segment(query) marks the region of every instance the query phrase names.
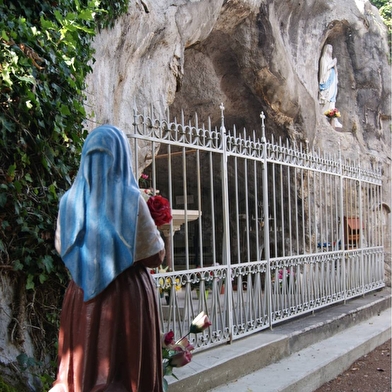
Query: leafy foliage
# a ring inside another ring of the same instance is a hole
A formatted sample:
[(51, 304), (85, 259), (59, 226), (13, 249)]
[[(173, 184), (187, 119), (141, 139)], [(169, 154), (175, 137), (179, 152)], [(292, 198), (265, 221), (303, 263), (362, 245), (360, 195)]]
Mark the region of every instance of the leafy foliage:
[(389, 0), (371, 0), (370, 3), (377, 7), (379, 9), (385, 5), (388, 4)]
[(118, 17), (126, 12), (128, 8), (129, 0), (119, 0), (115, 1), (111, 0), (100, 0), (101, 13), (96, 14), (96, 23), (98, 30), (104, 29), (105, 28), (109, 28), (113, 27), (115, 21)]
[[(42, 318), (28, 321), (40, 326), (43, 335), (45, 322), (54, 325), (56, 335), (59, 303), (64, 284), (68, 281), (67, 273), (54, 248), (54, 233), (59, 199), (70, 185), (78, 167), (80, 153), (86, 132), (83, 127), (85, 116), (84, 101), (85, 77), (90, 72), (94, 54), (90, 44), (97, 30), (111, 25), (114, 18), (127, 10), (128, 0), (115, 1), (81, 0), (52, 0), (46, 1), (0, 0), (0, 212), (0, 272), (11, 274), (24, 284), (26, 291), (18, 295), (27, 295), (32, 315)], [(41, 301), (40, 307), (48, 307), (40, 312), (31, 301)], [(44, 299), (45, 292), (50, 294), (49, 302)], [(42, 345), (44, 339), (38, 339)]]
[(388, 27), (389, 35), (391, 35), (392, 31), (392, 4), (390, 0), (372, 0), (371, 3), (376, 6), (379, 10), (380, 14), (386, 25)]
[(92, 57), (92, 51), (87, 42), (94, 32), (86, 22), (93, 21), (93, 9), (84, 10), (76, 5), (74, 12), (65, 12), (57, 7), (51, 7), (49, 3), (33, 3), (34, 7), (26, 8), (23, 2), (11, 2), (7, 4), (3, 1), (1, 5), (1, 102), (1, 136), (0, 140), (2, 177), (0, 206), (3, 210), (1, 217), (1, 233), (0, 246), (3, 263), (12, 264), (15, 270), (22, 270), (28, 274), (27, 288), (34, 288), (36, 283), (44, 283), (55, 268), (53, 242), (54, 223), (59, 195), (69, 184), (78, 162), (78, 155), (83, 139), (82, 122), (85, 116), (82, 93), (86, 74), (91, 70), (88, 62)]
[(370, 3), (377, 7), (379, 10), (380, 15), (388, 29), (388, 37), (390, 52), (390, 56), (392, 56), (392, 2), (389, 0), (371, 0)]
[(18, 392), (18, 390), (9, 385), (3, 380), (1, 376), (0, 377), (0, 391), (5, 392)]

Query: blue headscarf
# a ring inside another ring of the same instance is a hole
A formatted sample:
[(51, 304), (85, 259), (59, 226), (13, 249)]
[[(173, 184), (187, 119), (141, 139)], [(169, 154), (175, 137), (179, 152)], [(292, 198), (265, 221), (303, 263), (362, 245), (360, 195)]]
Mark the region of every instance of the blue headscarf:
[(65, 193), (60, 202), (61, 256), (73, 279), (84, 291), (84, 302), (92, 299), (103, 290), (121, 273), (133, 264), (134, 257), (136, 229), (140, 192), (135, 178), (132, 171), (130, 145), (124, 133), (112, 125), (105, 125), (97, 128), (90, 133), (86, 139), (83, 147), (80, 168), (72, 187)]

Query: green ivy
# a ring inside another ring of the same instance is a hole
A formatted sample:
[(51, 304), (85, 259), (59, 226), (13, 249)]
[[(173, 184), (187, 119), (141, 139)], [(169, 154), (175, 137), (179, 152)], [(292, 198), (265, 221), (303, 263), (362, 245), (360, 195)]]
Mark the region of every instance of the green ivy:
[(0, 1), (1, 26), (0, 55), (1, 72), (0, 87), (0, 116), (1, 128), (0, 148), (2, 152), (0, 159), (2, 170), (0, 208), (1, 231), (0, 244), (2, 262), (13, 265), (15, 269), (27, 273), (28, 288), (34, 288), (35, 284), (45, 282), (58, 264), (53, 246), (54, 223), (59, 196), (69, 185), (78, 163), (78, 155), (83, 141), (84, 133), (82, 125), (85, 115), (83, 104), (86, 74), (92, 70), (88, 64), (94, 54), (88, 42), (94, 34), (93, 22), (96, 9), (96, 1), (89, 1), (86, 8), (81, 8), (79, 2), (73, 2), (73, 9), (68, 3), (68, 12), (64, 11), (65, 1), (52, 2), (52, 6), (45, 2), (32, 2), (31, 8), (26, 8), (25, 1)]
[(111, 0), (100, 0), (101, 13), (96, 16), (96, 22), (98, 30), (106, 28), (112, 28), (116, 19), (121, 15), (127, 12), (129, 0), (121, 0), (117, 1)]
[(377, 7), (379, 10), (380, 15), (388, 29), (388, 35), (389, 53), (391, 59), (392, 57), (392, 4), (391, 0), (371, 0), (370, 3)]
[(94, 53), (90, 43), (98, 30), (111, 26), (116, 18), (127, 10), (128, 0), (117, 1), (79, 0), (30, 0), (0, 0), (0, 272), (10, 274), (25, 286), (25, 295), (30, 306), (29, 322), (42, 332), (41, 344), (48, 339), (47, 324), (52, 325), (57, 336), (58, 310), (61, 304), (61, 295), (68, 280), (67, 273), (54, 247), (54, 236), (59, 198), (69, 187), (78, 168), (81, 149), (86, 133), (83, 124), (86, 118), (84, 103), (85, 78), (90, 71)]
[(3, 380), (1, 376), (0, 377), (0, 391), (3, 392), (21, 392), (19, 391), (13, 387), (9, 385)]

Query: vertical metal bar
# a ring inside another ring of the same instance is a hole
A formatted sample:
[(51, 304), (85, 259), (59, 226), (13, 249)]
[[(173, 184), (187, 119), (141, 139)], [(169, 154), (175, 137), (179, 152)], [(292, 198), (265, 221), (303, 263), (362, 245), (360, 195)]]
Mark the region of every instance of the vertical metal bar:
[[(276, 165), (275, 163), (271, 163), (272, 171), (272, 193), (273, 215), (273, 224), (274, 230), (273, 228), (274, 238), (274, 258), (278, 257), (277, 249), (278, 249), (277, 233), (278, 229), (277, 223), (277, 211), (276, 207), (277, 203), (276, 202), (277, 198), (276, 191)], [(265, 231), (265, 220), (269, 220), (269, 216), (264, 215), (264, 223), (263, 221), (264, 226), (263, 230)], [(264, 248), (266, 246), (265, 242), (264, 244)]]
[[(301, 177), (301, 202), (302, 224), (302, 254), (306, 254), (306, 242), (305, 238), (306, 230), (305, 226), (306, 222), (305, 213), (305, 199), (306, 201), (304, 186), (304, 169), (302, 168), (300, 169)], [(304, 292), (303, 288), (305, 280), (305, 270), (306, 266), (303, 262), (301, 265), (297, 267), (298, 271), (296, 278), (297, 280), (297, 284), (299, 288), (299, 295), (298, 304), (303, 306), (305, 301)], [(302, 272), (300, 271), (302, 267)], [(303, 155), (301, 150), (302, 157)], [(301, 146), (302, 148), (302, 143)]]
[[(381, 255), (377, 250), (377, 260), (379, 270), (378, 273), (378, 279), (383, 281), (384, 271), (384, 234), (383, 226), (384, 226), (383, 222), (382, 199), (382, 190), (381, 185), (375, 185), (377, 194), (377, 200), (376, 205), (378, 218), (377, 223), (378, 221), (379, 233), (379, 241), (377, 244), (378, 247), (382, 247)], [(390, 224), (392, 220), (392, 214), (388, 214), (388, 217)], [(386, 227), (392, 227), (392, 225), (386, 223)]]
[(226, 278), (227, 282), (227, 296), (226, 294), (228, 310), (228, 326), (230, 338), (230, 342), (232, 340), (234, 331), (233, 326), (233, 309), (231, 279), (231, 267), (230, 244), (229, 206), (228, 189), (228, 174), (227, 165), (228, 161), (227, 156), (227, 136), (224, 121), (224, 106), (222, 102), (220, 106), (221, 114), (221, 125), (220, 130), (222, 137), (222, 147), (223, 151), (221, 163), (221, 168), (223, 213), (223, 231), (223, 260), (227, 266)]
[(340, 186), (339, 182), (340, 176), (338, 177), (334, 177), (334, 188), (335, 192), (334, 196), (335, 216), (335, 228), (334, 226), (335, 234), (335, 245), (334, 250), (337, 251), (339, 250), (340, 233), (339, 235), (340, 230), (339, 221), (340, 223), (339, 212), (340, 205), (339, 190), (339, 186)]
[[(319, 220), (317, 207), (318, 209), (316, 195), (318, 194), (317, 189), (317, 184), (319, 180), (319, 177), (320, 173), (316, 171), (313, 171), (313, 193), (312, 191), (313, 197), (313, 217), (314, 237), (315, 241), (314, 242), (314, 252), (316, 253), (318, 252), (317, 243), (319, 237), (319, 233), (318, 226)], [(315, 152), (313, 149), (313, 154), (315, 154)]]
[[(308, 253), (306, 251), (306, 226), (305, 205), (306, 197), (305, 193), (304, 184), (304, 167), (301, 170), (301, 185), (302, 207), (301, 205), (302, 211), (302, 254)], [(306, 300), (304, 288), (307, 276), (306, 275), (306, 264), (302, 263), (300, 267), (298, 267), (297, 282), (300, 290), (299, 295), (299, 303), (303, 306)], [(308, 193), (309, 191), (309, 180), (307, 183)], [(307, 201), (309, 205), (310, 200), (308, 196)], [(311, 232), (309, 232), (309, 239), (311, 235)], [(302, 267), (302, 272), (300, 271)]]
[[(284, 216), (285, 218), (284, 209), (284, 191), (283, 170), (283, 165), (280, 165), (280, 178), (281, 206), (281, 227), (282, 247), (282, 254), (283, 258), (286, 254), (285, 247), (285, 231)], [(266, 186), (269, 184), (266, 184), (262, 186)]]
[(362, 231), (363, 239), (363, 245), (365, 245), (366, 244), (369, 248), (370, 244), (369, 227), (369, 220), (371, 212), (369, 206), (370, 208), (369, 201), (369, 185), (370, 184), (363, 180), (361, 193), (362, 195), (363, 218), (362, 225), (364, 229), (365, 230), (360, 230)]
[[(168, 183), (168, 197), (171, 202), (171, 208), (173, 205), (173, 194), (172, 171), (172, 162), (171, 145), (167, 143), (167, 173), (168, 179), (167, 177)], [(165, 240), (165, 244), (169, 244), (170, 249), (165, 251), (170, 252), (171, 264), (172, 264), (171, 268), (175, 271), (174, 248), (174, 243), (173, 239), (174, 233), (173, 229), (173, 225), (171, 222), (169, 233), (170, 241)], [(167, 113), (167, 118), (168, 126), (170, 129), (170, 113), (168, 108)]]
[(299, 226), (298, 217), (299, 219), (298, 212), (298, 193), (297, 174), (297, 168), (295, 165), (294, 170), (294, 196), (295, 212), (294, 217), (295, 221), (296, 239), (296, 250), (295, 254), (299, 256)]
[(368, 223), (368, 229), (371, 234), (371, 239), (370, 246), (374, 247), (378, 246), (377, 235), (378, 237), (378, 227), (380, 223), (378, 220), (378, 209), (382, 207), (378, 205), (377, 185), (370, 184), (369, 187), (370, 196), (369, 201), (369, 208), (371, 208), (371, 222), (370, 226)]
[[(370, 191), (372, 196), (370, 204), (371, 203), (373, 214), (372, 225), (372, 247), (376, 247), (380, 246), (378, 237), (379, 235), (379, 229), (380, 225), (382, 228), (382, 221), (378, 218), (380, 218), (379, 211), (382, 207), (380, 203), (379, 205), (378, 194), (378, 186), (375, 184), (371, 184), (370, 187)], [(380, 238), (381, 240), (381, 236), (380, 234)]]
[[(384, 236), (383, 225), (382, 204), (382, 190), (381, 186), (376, 186), (377, 198), (376, 207), (377, 205), (378, 217), (378, 228), (379, 226), (378, 235), (378, 239), (377, 246), (381, 246), (384, 247)], [(391, 222), (392, 214), (389, 214), (390, 218), (389, 218)], [(392, 225), (387, 225), (391, 228)]]
[[(236, 155), (234, 158), (234, 174), (235, 196), (235, 206), (236, 228), (237, 250), (237, 263), (239, 264), (241, 261), (241, 236), (239, 218), (240, 220), (239, 211), (239, 198), (238, 194), (239, 190), (238, 183), (238, 159)], [(233, 131), (235, 140), (237, 140), (236, 132), (236, 128), (234, 127)]]
[(327, 177), (328, 183), (328, 190), (327, 190), (329, 202), (328, 203), (328, 214), (327, 233), (328, 239), (327, 244), (329, 244), (332, 246), (328, 246), (328, 251), (334, 250), (333, 249), (333, 227), (334, 229), (333, 222), (333, 189), (332, 185), (333, 177), (330, 173)]
[[(246, 225), (245, 236), (246, 244), (246, 250), (247, 262), (250, 262), (250, 236), (249, 232), (250, 230), (249, 209), (249, 201), (248, 194), (249, 196), (248, 185), (248, 161), (246, 158), (244, 161), (244, 170), (245, 192), (245, 205)], [(244, 140), (246, 140), (245, 133), (244, 134)]]
[[(358, 259), (358, 252), (357, 254), (358, 246), (358, 242), (356, 242), (355, 245), (355, 252), (353, 261), (354, 259), (353, 269), (355, 273), (355, 290), (354, 294), (358, 292), (358, 290), (361, 290), (361, 283), (362, 265)], [(355, 218), (359, 218), (358, 192), (358, 179), (355, 180), (353, 181), (353, 185), (354, 193), (353, 191), (354, 205), (354, 214), (350, 216)], [(355, 174), (358, 178), (358, 175), (357, 170)]]
[(308, 221), (309, 241), (308, 247), (309, 249), (309, 253), (313, 253), (312, 238), (313, 229), (312, 224), (312, 215), (314, 218), (314, 216), (311, 212), (311, 207), (313, 203), (313, 199), (312, 197), (313, 191), (311, 194), (311, 187), (312, 183), (314, 186), (314, 182), (313, 183), (312, 179), (314, 180), (314, 176), (308, 168), (307, 172), (307, 176), (308, 200)]
[[(324, 235), (325, 237), (324, 230), (324, 210), (325, 200), (325, 196), (324, 194), (323, 200), (320, 200), (319, 213), (319, 217), (320, 235), (319, 239), (320, 243), (320, 248), (321, 252), (323, 251)], [(323, 173), (320, 170), (319, 175), (319, 195), (323, 195), (323, 188), (324, 188), (322, 184), (324, 177)]]
[(361, 163), (359, 161), (359, 167), (358, 165), (359, 173), (359, 179), (357, 184), (358, 188), (358, 193), (359, 215), (359, 235), (360, 257), (360, 264), (361, 268), (360, 279), (363, 296), (365, 295), (365, 275), (364, 277), (365, 271), (364, 259), (363, 240), (363, 223), (364, 219), (363, 214), (363, 207), (362, 203), (363, 199), (362, 190), (361, 167)]
[[(289, 255), (291, 256), (293, 255), (292, 242), (293, 237), (292, 234), (292, 215), (291, 194), (291, 180), (290, 167), (288, 164), (287, 169), (287, 186), (288, 206), (288, 222), (289, 238), (288, 236), (289, 242)], [(289, 150), (289, 147), (287, 143), (287, 150)]]
[(264, 216), (268, 219), (265, 219), (264, 226), (264, 245), (265, 259), (267, 262), (267, 268), (266, 281), (268, 297), (267, 308), (269, 319), (270, 328), (272, 329), (272, 310), (271, 279), (270, 247), (269, 244), (269, 222), (268, 215), (269, 217), (268, 194), (268, 183), (267, 160), (267, 146), (265, 132), (265, 122), (264, 124), (265, 116), (263, 112), (260, 114), (261, 119), (262, 131), (262, 135), (261, 142), (263, 150), (262, 176), (263, 198), (263, 206)]
[(305, 203), (306, 197), (305, 199), (304, 182), (304, 170), (302, 167), (300, 170), (301, 179), (300, 183), (301, 191), (301, 201), (302, 227), (302, 252), (305, 253), (306, 251), (305, 232)]
[[(185, 257), (186, 269), (190, 269), (189, 250), (189, 243), (188, 239), (189, 233), (187, 211), (188, 207), (187, 196), (187, 168), (186, 153), (186, 149), (184, 145), (181, 150), (182, 154), (182, 162), (183, 184), (184, 210), (184, 215), (185, 219), (184, 223), (185, 239)], [(181, 116), (181, 125), (185, 135), (185, 127), (186, 129), (183, 110)]]
[(343, 187), (344, 187), (343, 168), (343, 164), (341, 155), (340, 142), (339, 145), (339, 167), (340, 197), (339, 203), (340, 209), (340, 218), (341, 248), (342, 252), (341, 257), (341, 273), (343, 281), (343, 286), (344, 304), (347, 300), (347, 289), (346, 285), (347, 280), (346, 273), (346, 251), (344, 229), (344, 192), (345, 194)]
[(364, 227), (363, 234), (364, 238), (363, 239), (363, 243), (364, 247), (371, 247), (372, 241), (371, 229), (370, 227), (373, 220), (373, 213), (371, 205), (371, 196), (370, 194), (371, 190), (371, 186), (365, 179), (362, 184), (363, 189), (362, 192), (363, 198), (362, 202), (363, 210), (363, 221), (362, 223)]
[[(210, 184), (211, 212), (211, 216), (214, 217), (215, 215), (215, 205), (214, 184), (214, 178), (213, 161), (213, 157), (212, 152), (209, 152), (209, 174)], [(216, 264), (217, 242), (216, 244), (216, 230), (215, 219), (211, 218), (212, 230), (212, 242), (213, 256), (214, 264)], [(202, 234), (201, 229), (201, 225), (200, 228), (200, 237)], [(199, 250), (202, 251), (202, 249)]]
[[(256, 244), (256, 261), (261, 261), (259, 234), (260, 229), (259, 224), (260, 221), (258, 211), (258, 191), (257, 170), (257, 162), (255, 159), (253, 162), (253, 172), (254, 194), (254, 200), (255, 222)], [(253, 134), (253, 138), (255, 141), (255, 134)]]
[(198, 212), (199, 214), (197, 222), (198, 222), (198, 243), (197, 245), (199, 248), (198, 254), (200, 258), (200, 266), (203, 267), (204, 265), (203, 238), (202, 233), (202, 226), (203, 222), (202, 221), (203, 217), (200, 212), (202, 211), (201, 190), (201, 171), (200, 154), (200, 150), (198, 149), (197, 148), (196, 152), (197, 182), (197, 186)]

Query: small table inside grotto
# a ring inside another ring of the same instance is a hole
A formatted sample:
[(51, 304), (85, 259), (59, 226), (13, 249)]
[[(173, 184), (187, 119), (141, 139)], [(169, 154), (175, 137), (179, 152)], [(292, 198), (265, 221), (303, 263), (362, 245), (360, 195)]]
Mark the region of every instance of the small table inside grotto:
[[(159, 228), (163, 234), (165, 243), (166, 255), (166, 263), (169, 268), (169, 270), (173, 270), (172, 249), (172, 235), (174, 235), (176, 231), (179, 231), (182, 224), (196, 220), (202, 215), (202, 212), (198, 210), (186, 210), (172, 209), (172, 220), (171, 224), (167, 224), (163, 225)], [(170, 229), (172, 223), (173, 229), (171, 236)]]

